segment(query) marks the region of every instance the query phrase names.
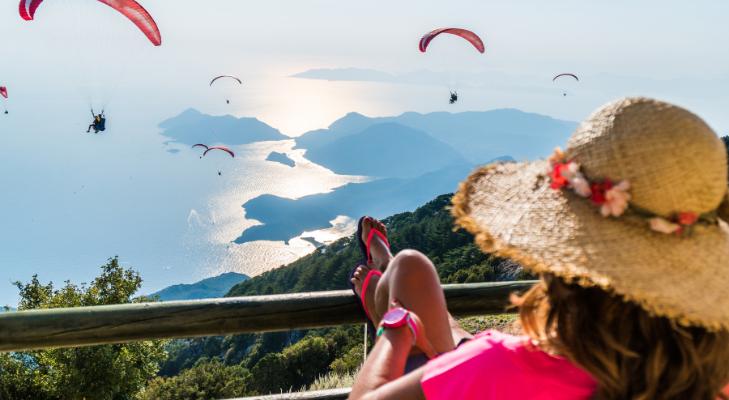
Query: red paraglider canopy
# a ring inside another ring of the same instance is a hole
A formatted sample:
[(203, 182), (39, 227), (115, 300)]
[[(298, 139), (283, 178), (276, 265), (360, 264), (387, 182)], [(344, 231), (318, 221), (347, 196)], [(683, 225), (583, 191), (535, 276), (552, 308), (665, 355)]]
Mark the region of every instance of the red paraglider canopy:
[(457, 28), (440, 28), (432, 31), (424, 35), (421, 39), (419, 45), (419, 50), (422, 52), (426, 52), (429, 43), (437, 36), (443, 33), (453, 34), (462, 38), (468, 41), (481, 53), (485, 53), (485, 47), (483, 42), (479, 36), (473, 32), (465, 29)]
[(234, 158), (235, 156), (234, 152), (228, 148), (224, 146), (211, 146), (213, 147), (209, 147), (203, 154), (203, 156), (207, 155), (207, 153), (213, 150), (218, 150), (227, 152), (232, 157)]
[(5, 86), (0, 86), (0, 96), (5, 97), (3, 98), (8, 98), (8, 94), (7, 89)]
[(575, 74), (569, 73), (563, 73), (556, 75), (553, 79), (553, 81), (561, 77), (567, 76), (572, 77), (576, 80), (579, 81), (579, 79)]
[[(161, 35), (156, 23), (149, 13), (138, 3), (133, 0), (98, 0), (98, 1), (111, 7), (125, 16), (135, 24), (147, 37), (155, 46), (161, 46)], [(35, 12), (44, 0), (20, 0), (19, 7), (20, 16), (25, 20), (33, 20)]]

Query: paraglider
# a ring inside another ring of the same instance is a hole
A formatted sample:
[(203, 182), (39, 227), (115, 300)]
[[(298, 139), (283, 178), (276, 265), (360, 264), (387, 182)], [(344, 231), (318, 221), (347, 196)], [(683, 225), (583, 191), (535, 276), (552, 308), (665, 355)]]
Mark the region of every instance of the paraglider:
[[(152, 17), (140, 4), (133, 0), (97, 0), (100, 2), (114, 9), (126, 17), (136, 25), (145, 35), (153, 45), (160, 46), (162, 41), (160, 32), (156, 23)], [(19, 7), (20, 16), (25, 20), (29, 21), (34, 19), (36, 11), (44, 0), (20, 0)]]
[(236, 81), (240, 84), (242, 85), (242, 81), (238, 78), (234, 76), (226, 75), (222, 75), (214, 78), (210, 81), (210, 86), (211, 86), (218, 80), (224, 78), (228, 78), (232, 79)]
[(105, 120), (104, 110), (102, 110), (100, 114), (95, 114), (92, 108), (91, 113), (93, 117), (93, 121), (89, 126), (86, 133), (90, 133), (91, 129), (93, 129), (95, 134), (105, 131), (105, 126), (106, 118)]
[(483, 42), (479, 36), (473, 32), (465, 29), (457, 28), (441, 28), (429, 32), (422, 37), (419, 43), (419, 50), (424, 53), (425, 53), (430, 43), (434, 38), (443, 33), (451, 34), (462, 38), (466, 40), (470, 43), (481, 53), (485, 53), (485, 47)]
[[(481, 38), (475, 33), (469, 30), (458, 28), (439, 28), (441, 29), (436, 29), (427, 33), (420, 39), (419, 48), (420, 52), (425, 53), (427, 50), (429, 45), (433, 39), (442, 34), (445, 33), (459, 37), (467, 41), (478, 51), (483, 54), (485, 51), (485, 47)], [(449, 104), (455, 104), (458, 100), (458, 95), (456, 91), (451, 91), (450, 93)]]
[[(6, 99), (8, 99), (8, 92), (6, 87), (4, 86), (0, 86), (0, 96), (1, 96)], [(4, 111), (4, 114), (8, 115), (8, 111), (6, 108)]]
[(200, 143), (192, 145), (192, 148), (200, 147), (205, 149), (205, 150), (202, 155), (201, 158), (205, 156), (211, 151), (216, 150), (223, 151), (227, 153), (232, 157), (234, 158), (235, 154), (232, 150), (225, 146), (208, 146), (204, 144)]
[(208, 148), (208, 149), (204, 151), (203, 156), (206, 156), (208, 152), (215, 150), (223, 151), (227, 153), (232, 157), (234, 158), (235, 157), (235, 153), (231, 150), (228, 148), (224, 146), (213, 146)]
[[(552, 81), (555, 82), (560, 78), (569, 77), (573, 78), (575, 81), (579, 82), (579, 77), (576, 75), (572, 73), (560, 73), (553, 77)], [(565, 91), (563, 91), (563, 96), (567, 96), (567, 92)]]
[[(207, 145), (198, 143), (199, 144), (195, 144), (191, 147), (194, 149), (196, 147), (201, 147), (205, 149), (206, 152), (209, 148)], [(202, 158), (202, 155), (199, 157)]]
[(553, 82), (560, 78), (564, 76), (569, 76), (573, 78), (575, 78), (576, 81), (578, 81), (581, 79), (577, 77), (577, 75), (569, 73), (564, 73), (562, 74), (558, 74), (553, 77), (555, 78), (552, 78), (552, 82)]
[[(192, 148), (200, 147), (206, 149), (200, 157), (201, 159), (207, 155), (211, 151), (216, 150), (225, 152), (229, 154), (233, 158), (235, 158), (235, 153), (227, 147), (223, 146), (208, 146), (203, 143), (193, 144)], [(218, 176), (222, 176), (222, 172), (219, 168), (217, 171)]]
[[(214, 77), (210, 82), (210, 86), (212, 87), (214, 83), (220, 79), (230, 79), (235, 81), (240, 85), (242, 85), (242, 80), (237, 77), (229, 75), (219, 75), (221, 76)], [(226, 104), (230, 104), (230, 100), (226, 98)]]
[(449, 103), (452, 104), (456, 103), (458, 100), (458, 96), (457, 92), (453, 91), (451, 91), (450, 96)]

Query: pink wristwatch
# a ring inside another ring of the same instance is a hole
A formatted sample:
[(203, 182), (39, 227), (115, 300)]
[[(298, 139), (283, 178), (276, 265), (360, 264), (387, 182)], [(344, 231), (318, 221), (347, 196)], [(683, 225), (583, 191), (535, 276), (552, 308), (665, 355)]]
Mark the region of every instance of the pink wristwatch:
[(417, 327), (414, 321), (411, 317), (410, 311), (400, 307), (395, 307), (397, 308), (390, 309), (383, 317), (377, 332), (378, 337), (382, 335), (386, 329), (393, 329), (402, 327), (406, 325), (409, 327), (413, 335), (413, 344), (415, 344), (417, 337)]

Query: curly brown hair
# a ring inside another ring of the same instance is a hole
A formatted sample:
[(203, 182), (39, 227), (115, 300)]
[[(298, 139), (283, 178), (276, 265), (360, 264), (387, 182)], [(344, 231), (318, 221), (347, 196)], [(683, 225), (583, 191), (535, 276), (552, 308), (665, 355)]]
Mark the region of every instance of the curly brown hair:
[(667, 318), (652, 316), (636, 304), (624, 301), (621, 297), (598, 288), (590, 288), (568, 283), (552, 275), (545, 274), (537, 284), (522, 296), (514, 296), (512, 302), (518, 307), (522, 329), (544, 350), (565, 356), (591, 374), (598, 382), (594, 400), (619, 399), (677, 399), (713, 400), (717, 398), (728, 399), (720, 391), (729, 380), (729, 331), (711, 332), (701, 327), (684, 327)]

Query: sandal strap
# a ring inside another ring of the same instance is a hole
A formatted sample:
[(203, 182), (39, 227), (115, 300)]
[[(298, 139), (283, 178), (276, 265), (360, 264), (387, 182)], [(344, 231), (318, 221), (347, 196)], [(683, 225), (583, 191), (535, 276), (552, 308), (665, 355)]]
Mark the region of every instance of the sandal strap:
[(368, 272), (365, 278), (362, 286), (362, 290), (360, 296), (360, 300), (364, 311), (370, 322), (372, 319), (367, 309), (365, 298), (370, 281), (372, 277), (376, 275), (381, 278), (382, 272), (378, 270), (373, 269)]
[(390, 246), (388, 239), (385, 234), (374, 228), (372, 228), (369, 233), (367, 238), (366, 245), (367, 259), (368, 265), (372, 261), (370, 249), (371, 243), (375, 235), (379, 236), (383, 240), (389, 250)]

